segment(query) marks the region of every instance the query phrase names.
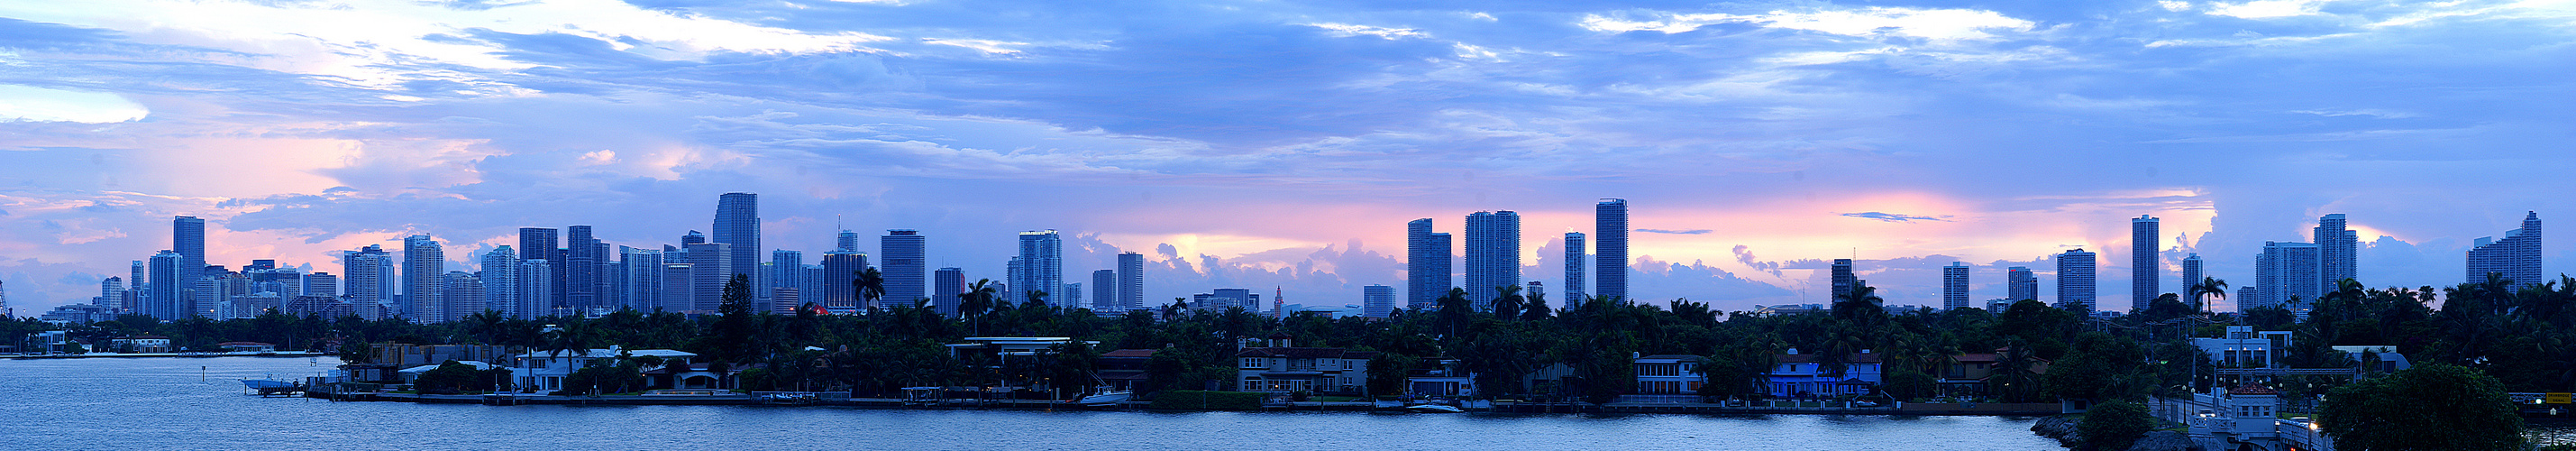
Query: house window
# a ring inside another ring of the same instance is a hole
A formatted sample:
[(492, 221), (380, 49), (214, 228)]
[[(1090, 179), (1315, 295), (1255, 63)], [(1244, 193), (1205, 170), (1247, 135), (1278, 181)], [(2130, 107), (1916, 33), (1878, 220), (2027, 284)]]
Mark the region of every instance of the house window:
[(1256, 369), (1266, 368), (1266, 366), (1262, 364), (1262, 359), (1257, 357), (1248, 357), (1244, 358), (1241, 358), (1239, 368)]

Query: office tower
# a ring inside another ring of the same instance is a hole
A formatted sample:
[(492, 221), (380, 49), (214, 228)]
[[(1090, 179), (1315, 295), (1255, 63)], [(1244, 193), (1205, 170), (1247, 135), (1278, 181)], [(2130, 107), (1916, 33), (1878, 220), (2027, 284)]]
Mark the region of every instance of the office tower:
[(483, 284), (482, 308), (516, 317), (524, 311), (519, 297), (521, 284), (519, 280), (520, 262), (515, 249), (508, 245), (501, 245), (485, 253), (480, 259), (481, 270), (477, 280)]
[(1534, 293), (1544, 293), (1544, 286), (1542, 281), (1527, 281), (1524, 290), (1524, 301), (1522, 308), (1525, 310), (1535, 307), (1544, 307), (1544, 304), (1535, 303), (1529, 302), (1540, 296), (1531, 295)]
[(1610, 198), (1601, 198), (1596, 206), (1596, 231), (1592, 237), (1596, 262), (1594, 267), (1596, 271), (1594, 295), (1622, 299), (1628, 298), (1628, 277), (1630, 270), (1628, 258), (1628, 207), (1626, 199)]
[(2483, 283), (2489, 273), (2501, 274), (2505, 279), (2512, 281), (2517, 288), (2534, 285), (2542, 282), (2542, 247), (2541, 222), (2536, 216), (2536, 212), (2529, 212), (2519, 228), (2507, 231), (2503, 239), (2495, 240), (2490, 237), (2482, 237), (2475, 240), (2472, 250), (2467, 252), (2467, 283)]
[(1521, 285), (1519, 243), (1520, 223), (1518, 213), (1511, 211), (1479, 212), (1466, 216), (1465, 271), (1465, 289), (1478, 310), (1491, 310), (1495, 299), (1500, 296), (1499, 288)]
[(962, 269), (954, 267), (942, 267), (934, 272), (931, 288), (931, 303), (935, 311), (947, 317), (956, 317), (959, 313), (959, 305), (967, 285)]
[[(769, 262), (763, 268), (765, 284), (761, 291), (775, 293), (778, 288), (794, 289), (802, 286), (801, 276), (804, 265), (801, 251), (785, 250), (772, 250)], [(787, 305), (791, 308), (795, 305)]]
[(626, 246), (597, 243), (595, 253), (598, 257), (596, 299), (599, 304), (597, 308), (603, 312), (634, 307), (634, 300), (629, 297), (631, 284), (630, 273), (623, 259), (627, 252), (634, 249)]
[(111, 276), (101, 281), (101, 295), (93, 300), (94, 305), (109, 307), (117, 307), (126, 290), (123, 277)]
[[(2197, 286), (2205, 276), (2203, 272), (2203, 260), (2195, 253), (2190, 253), (2182, 262), (2182, 285), (2181, 289), (2186, 295), (2192, 287)], [(2184, 296), (2183, 303), (2197, 305), (2198, 299), (2191, 299), (2192, 296)]]
[(2148, 308), (2152, 300), (2161, 294), (2160, 277), (2161, 272), (2160, 249), (2160, 220), (2151, 216), (2143, 215), (2132, 220), (2132, 290), (2131, 309), (2141, 313)]
[(128, 287), (123, 305), (124, 313), (147, 314), (145, 305), (149, 298), (148, 275), (151, 271), (145, 260), (131, 260), (129, 274), (127, 278)]
[(2237, 294), (2234, 298), (2237, 302), (2237, 311), (2242, 314), (2248, 309), (2256, 307), (2251, 302), (2260, 296), (2260, 289), (2257, 285), (2250, 284), (2238, 287)]
[(1859, 283), (1854, 270), (1852, 259), (1833, 259), (1830, 273), (1831, 289), (1830, 298), (1838, 302), (1843, 301)]
[(402, 292), (409, 305), (404, 309), (404, 315), (416, 322), (427, 324), (445, 322), (447, 310), (444, 301), (445, 262), (442, 246), (427, 235), (412, 235), (403, 239)]
[(1944, 310), (1957, 310), (1969, 308), (1970, 267), (1962, 262), (1954, 262), (1947, 266), (1943, 267), (1943, 282)]
[(800, 296), (810, 302), (815, 302), (836, 312), (845, 312), (864, 309), (863, 300), (858, 297), (856, 281), (858, 274), (868, 267), (867, 253), (833, 251), (825, 254), (821, 261), (823, 284), (823, 292)]
[(1093, 289), (1092, 308), (1096, 311), (1126, 311), (1120, 304), (1116, 288), (1119, 283), (1116, 270), (1109, 269), (1095, 270), (1092, 275), (1091, 285)]
[(174, 251), (164, 250), (149, 258), (148, 269), (151, 282), (147, 285), (148, 295), (139, 313), (166, 320), (179, 319), (183, 309), (179, 306), (183, 299), (182, 294), (185, 288), (180, 281), (181, 268), (185, 265), (186, 258)]
[(522, 299), (521, 302), (527, 304), (529, 311), (548, 310), (563, 302), (562, 293), (552, 289), (564, 275), (560, 266), (565, 260), (561, 250), (562, 244), (558, 239), (558, 230), (549, 228), (520, 228), (518, 252), (521, 260), (546, 260), (549, 273), (535, 276), (547, 279), (546, 284), (550, 289), (546, 292), (548, 298)]
[(1433, 220), (1428, 217), (1407, 222), (1408, 251), (1407, 268), (1407, 308), (1436, 308), (1437, 300), (1451, 289), (1452, 242), (1449, 234), (1432, 232)]
[(802, 284), (799, 288), (799, 307), (823, 305), (820, 298), (828, 293), (826, 287), (830, 284), (824, 274), (823, 266), (819, 264), (805, 264), (801, 271), (802, 275), (801, 280)]
[[(1011, 288), (1018, 296), (1007, 301), (1015, 305), (1029, 300), (1025, 293), (1036, 291), (1058, 292), (1063, 291), (1061, 251), (1061, 238), (1056, 230), (1020, 232), (1019, 237), (1019, 258), (1022, 263), (1020, 280), (1011, 281)], [(1057, 300), (1068, 298), (1052, 295), (1041, 295), (1046, 304), (1060, 306), (1067, 305)]]
[(1243, 308), (1249, 310), (1258, 308), (1259, 302), (1259, 296), (1248, 289), (1238, 288), (1220, 288), (1212, 290), (1212, 297), (1216, 301), (1205, 308), (1212, 310), (1220, 311), (1230, 308)]
[(1021, 300), (1025, 300), (1026, 296), (1015, 289), (1026, 285), (1022, 282), (1026, 279), (1024, 258), (1017, 256), (1012, 256), (1006, 264), (1005, 277), (1002, 282), (1002, 286), (997, 289), (1001, 297), (1000, 301), (1004, 302), (1015, 303)]
[(1563, 301), (1569, 305), (1583, 298), (1586, 274), (1586, 248), (1585, 235), (1579, 232), (1568, 232), (1564, 234), (1565, 254), (1565, 290)]
[[(721, 195), (712, 230), (712, 241), (729, 245), (729, 256), (724, 269), (739, 274), (753, 275), (761, 259), (757, 252), (762, 248), (758, 210), (757, 195), (750, 193), (728, 193)], [(693, 262), (704, 262), (693, 258)]]
[(2059, 281), (2057, 295), (2058, 299), (2057, 308), (2075, 312), (2087, 316), (2094, 312), (2096, 307), (2096, 275), (2097, 263), (2096, 254), (2079, 248), (2057, 255), (2056, 260)]
[[(2256, 261), (2257, 279), (2255, 285), (2263, 288), (2256, 291), (2257, 298), (2251, 304), (2257, 307), (2275, 307), (2296, 309), (2299, 304), (2312, 304), (2328, 287), (2321, 274), (2322, 247), (2312, 243), (2282, 242), (2266, 242)], [(2300, 300), (2298, 305), (2289, 301), (2294, 297)]]
[(393, 281), (393, 258), (379, 245), (369, 245), (359, 250), (343, 254), (343, 291), (348, 299), (363, 309), (372, 308), (391, 300)]
[(472, 315), (482, 313), (487, 307), (484, 301), (487, 295), (486, 286), (477, 274), (460, 271), (449, 271), (442, 282), (443, 293), (441, 297), (447, 309), (443, 316), (450, 321), (463, 321)]
[(857, 246), (859, 241), (860, 235), (852, 231), (846, 230), (841, 230), (837, 236), (837, 247), (835, 250), (847, 252), (858, 252)]
[(316, 272), (306, 275), (301, 296), (318, 296), (336, 298), (342, 294), (340, 276), (325, 272)]
[(1062, 287), (1061, 293), (1057, 293), (1049, 298), (1061, 303), (1060, 307), (1067, 308), (1077, 308), (1081, 307), (1080, 302), (1083, 293), (1081, 283), (1064, 283)]
[(662, 273), (667, 266), (664, 251), (621, 247), (621, 265), (625, 273), (622, 299), (626, 306), (645, 312), (651, 312), (662, 306), (664, 277)]
[(1363, 286), (1363, 316), (1371, 318), (1385, 318), (1390, 316), (1395, 308), (1395, 296), (1393, 286), (1373, 285)]
[(692, 314), (707, 313), (698, 310), (696, 304), (697, 285), (700, 279), (695, 272), (695, 265), (684, 259), (672, 260), (667, 257), (663, 272), (661, 311)]
[(191, 216), (175, 216), (173, 222), (173, 251), (179, 254), (182, 259), (179, 263), (182, 272), (174, 275), (182, 280), (174, 280), (181, 288), (201, 275), (203, 269), (207, 264), (207, 257), (205, 247), (205, 220)]
[(1117, 256), (1118, 283), (1116, 291), (1119, 300), (1117, 309), (1126, 310), (1133, 310), (1146, 308), (1144, 301), (1143, 284), (1144, 257), (1137, 252), (1124, 252)]
[(564, 228), (565, 238), (562, 249), (561, 260), (553, 260), (557, 266), (557, 270), (562, 276), (556, 288), (561, 294), (563, 304), (581, 311), (599, 306), (598, 279), (598, 265), (604, 259), (596, 251), (597, 242), (592, 233), (592, 226), (574, 225)]
[(2357, 232), (2348, 228), (2345, 213), (2323, 215), (2312, 233), (2313, 243), (2318, 245), (2320, 252), (2320, 275), (2326, 288), (2331, 289), (2343, 279), (2357, 278)]
[(681, 245), (685, 246), (689, 244), (701, 244), (710, 242), (707, 235), (700, 231), (692, 230), (681, 237)]
[[(880, 240), (880, 266), (884, 283), (885, 296), (881, 303), (890, 306), (916, 306), (926, 295), (928, 269), (926, 265), (926, 238), (913, 229), (889, 230)], [(1106, 293), (1108, 287), (1103, 286), (1098, 289)], [(856, 234), (851, 234), (853, 242)]]
[(687, 245), (688, 261), (692, 266), (691, 309), (710, 314), (715, 313), (722, 304), (725, 287), (739, 271), (732, 267), (734, 254), (732, 243), (710, 242)]
[(2014, 266), (2008, 268), (2007, 273), (2007, 301), (2016, 302), (2023, 300), (2036, 300), (2039, 293), (2038, 282), (2033, 272), (2027, 267)]

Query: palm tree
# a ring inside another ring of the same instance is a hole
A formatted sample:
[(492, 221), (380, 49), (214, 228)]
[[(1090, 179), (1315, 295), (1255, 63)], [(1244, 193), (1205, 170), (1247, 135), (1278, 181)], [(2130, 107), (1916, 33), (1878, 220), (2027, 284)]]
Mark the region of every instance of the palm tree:
[(2204, 277), (2202, 281), (2197, 281), (2187, 289), (2189, 296), (2195, 300), (2197, 311), (2203, 313), (2208, 312), (2209, 298), (2214, 297), (2220, 300), (2226, 300), (2229, 286), (2226, 281), (2212, 277)]
[(1548, 318), (1550, 310), (1546, 301), (1545, 292), (1542, 290), (1526, 293), (1526, 301), (1523, 307), (1523, 311), (1519, 313), (1520, 319), (1533, 321)]
[(1491, 307), (1498, 316), (1504, 319), (1510, 319), (1518, 316), (1524, 302), (1522, 294), (1523, 287), (1516, 285), (1502, 285), (1494, 288), (1497, 294)]
[(960, 296), (959, 314), (967, 316), (977, 335), (981, 335), (979, 319), (984, 312), (993, 308), (993, 302), (999, 291), (993, 284), (990, 279), (980, 279), (968, 286), (967, 292)]
[(1043, 290), (1037, 290), (1033, 289), (1025, 292), (1026, 302), (1025, 306), (1042, 306), (1046, 305), (1045, 297), (1050, 293)]
[(854, 282), (857, 292), (857, 296), (863, 300), (864, 307), (873, 307), (877, 305), (877, 300), (885, 295), (884, 278), (879, 269), (871, 267), (856, 272)]

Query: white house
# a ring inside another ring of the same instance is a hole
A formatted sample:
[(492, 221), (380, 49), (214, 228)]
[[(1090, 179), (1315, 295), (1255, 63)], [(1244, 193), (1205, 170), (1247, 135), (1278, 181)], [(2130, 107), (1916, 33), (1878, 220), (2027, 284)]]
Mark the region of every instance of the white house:
[(1778, 357), (1770, 372), (1765, 375), (1770, 397), (1824, 397), (1873, 393), (1878, 385), (1883, 382), (1883, 370), (1880, 355), (1867, 350), (1848, 355), (1844, 360), (1843, 370), (1838, 374), (1831, 372), (1824, 363), (1819, 362), (1818, 355), (1802, 354), (1793, 348)]
[(513, 370), (516, 386), (534, 389), (541, 393), (563, 389), (563, 380), (579, 369), (595, 364), (614, 364), (622, 356), (628, 358), (651, 356), (659, 357), (665, 360), (686, 362), (696, 357), (693, 353), (665, 349), (625, 350), (617, 346), (606, 349), (594, 349), (577, 352), (568, 351), (558, 354), (539, 351), (510, 356), (508, 360), (509, 368)]
[(1698, 365), (1703, 363), (1701, 357), (1689, 355), (1652, 355), (1634, 358), (1633, 362), (1637, 384), (1635, 394), (1693, 394), (1698, 392), (1706, 380), (1698, 370)]
[(2251, 326), (2227, 326), (2225, 336), (2218, 338), (2193, 338), (2194, 345), (2220, 366), (2243, 368), (2278, 368), (2283, 366), (2281, 360), (2290, 348), (2292, 331), (2257, 331)]

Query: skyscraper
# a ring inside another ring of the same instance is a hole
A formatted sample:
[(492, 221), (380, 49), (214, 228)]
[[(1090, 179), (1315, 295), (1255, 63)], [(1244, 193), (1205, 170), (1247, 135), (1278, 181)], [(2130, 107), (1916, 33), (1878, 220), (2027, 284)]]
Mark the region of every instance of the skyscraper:
[[(2187, 294), (2191, 288), (2198, 285), (2205, 276), (2203, 272), (2203, 260), (2195, 253), (2191, 253), (2181, 262), (2182, 280), (2181, 290)], [(2185, 296), (2183, 300), (2186, 304), (2197, 305), (2198, 299), (2191, 299), (2191, 296)]]
[(442, 246), (427, 235), (412, 235), (403, 239), (402, 293), (408, 300), (409, 305), (404, 314), (413, 321), (426, 324), (448, 321), (446, 305), (444, 301), (446, 274), (444, 256)]
[(2536, 212), (2529, 212), (2519, 228), (2507, 231), (2503, 240), (2495, 240), (2490, 237), (2482, 237), (2475, 240), (2472, 250), (2467, 252), (2467, 283), (2483, 283), (2489, 273), (2501, 274), (2504, 278), (2513, 282), (2516, 287), (2535, 285), (2542, 282), (2542, 235), (2541, 222), (2536, 216)]
[(1970, 267), (1963, 263), (1954, 261), (1948, 266), (1943, 267), (1943, 282), (1944, 310), (1958, 310), (1968, 308), (1969, 304)]
[[(2256, 299), (2251, 300), (2251, 307), (2273, 307), (2297, 310), (2302, 306), (2311, 304), (2323, 293), (2326, 286), (2321, 273), (2321, 247), (2311, 243), (2285, 242), (2266, 242), (2256, 261), (2257, 281)], [(2293, 297), (2299, 299), (2298, 304), (2290, 302)]]
[(390, 300), (394, 279), (393, 258), (379, 245), (369, 245), (357, 251), (343, 254), (344, 297), (361, 309), (374, 309)]
[(1408, 308), (1434, 308), (1438, 299), (1446, 294), (1452, 287), (1452, 242), (1449, 234), (1432, 232), (1433, 226), (1432, 219), (1424, 218), (1408, 222), (1408, 257), (1407, 262), (1408, 276)]
[(181, 307), (184, 284), (180, 282), (180, 274), (188, 273), (180, 269), (186, 266), (184, 256), (174, 251), (164, 250), (149, 258), (148, 269), (149, 273), (148, 294), (144, 307), (139, 312), (159, 319), (170, 320), (180, 319), (185, 309)]
[(2345, 214), (2337, 213), (2322, 216), (2312, 233), (2312, 241), (2320, 247), (2320, 275), (2325, 286), (2329, 289), (2342, 280), (2357, 277), (2357, 232), (2348, 228)]
[[(711, 236), (713, 242), (729, 244), (725, 270), (736, 274), (755, 275), (760, 262), (761, 238), (761, 227), (756, 194), (750, 193), (727, 193), (720, 196)], [(729, 280), (731, 275), (723, 277)], [(700, 269), (707, 268), (701, 264)]]
[(2151, 216), (2143, 215), (2132, 220), (2132, 292), (2131, 307), (2133, 311), (2144, 312), (2152, 300), (2161, 294), (2160, 277), (2161, 272), (2160, 251), (2160, 220)]
[(2038, 282), (2033, 272), (2027, 267), (2014, 266), (2007, 269), (2007, 278), (2008, 302), (2017, 302), (2023, 300), (2036, 300), (2039, 295)]
[(841, 230), (837, 235), (837, 248), (834, 250), (849, 252), (856, 252), (860, 251), (855, 247), (859, 244), (860, 235), (850, 230)]
[[(881, 303), (889, 307), (902, 306), (915, 306), (926, 297), (927, 272), (926, 259), (926, 238), (915, 230), (905, 229), (890, 230), (881, 239), (879, 256), (885, 295)], [(1096, 288), (1106, 292), (1107, 286)]]
[(1628, 207), (1626, 199), (1610, 198), (1601, 198), (1596, 206), (1596, 230), (1593, 237), (1596, 259), (1594, 267), (1596, 273), (1594, 295), (1623, 299), (1628, 297), (1628, 275), (1629, 271), (1628, 250)]
[(725, 287), (734, 277), (742, 272), (731, 266), (736, 256), (732, 243), (711, 242), (686, 245), (686, 249), (691, 266), (690, 309), (705, 314), (715, 314), (722, 305)]
[(1852, 259), (1833, 259), (1830, 274), (1831, 290), (1830, 299), (1838, 302), (1844, 300), (1860, 283), (1856, 276)]
[(519, 280), (520, 260), (511, 246), (501, 245), (485, 253), (479, 261), (481, 268), (478, 278), (484, 286), (482, 303), (484, 308), (516, 317), (524, 312), (520, 300), (521, 284)]
[(487, 307), (484, 300), (487, 295), (486, 286), (476, 274), (462, 271), (448, 271), (443, 277), (441, 284), (443, 308), (447, 310), (441, 315), (449, 321), (462, 321), (475, 314), (483, 312)]
[(553, 261), (562, 277), (556, 288), (561, 294), (563, 303), (578, 310), (585, 310), (601, 306), (599, 288), (599, 264), (606, 258), (597, 252), (597, 241), (593, 235), (591, 225), (573, 225), (564, 229), (565, 239), (559, 260)]
[[(770, 261), (763, 266), (763, 286), (761, 291), (775, 293), (782, 287), (793, 291), (802, 285), (803, 265), (802, 252), (791, 250), (773, 250), (770, 254)], [(792, 309), (795, 305), (783, 305)]]
[[(178, 263), (181, 271), (173, 276), (179, 279), (171, 280), (183, 290), (202, 274), (208, 263), (205, 247), (205, 220), (191, 216), (176, 216), (173, 220), (173, 251), (180, 255), (182, 260)], [(166, 280), (156, 278), (155, 281)]]
[(1117, 264), (1119, 280), (1116, 290), (1119, 298), (1119, 308), (1123, 310), (1145, 309), (1143, 287), (1143, 276), (1144, 260), (1141, 254), (1134, 252), (1125, 252), (1117, 255)]
[[(1022, 262), (1021, 280), (1011, 282), (1011, 288), (1021, 296), (1007, 301), (1014, 304), (1027, 301), (1027, 293), (1034, 291), (1058, 293), (1063, 292), (1061, 239), (1056, 230), (1023, 231), (1019, 235), (1019, 256)], [(1063, 296), (1043, 295), (1041, 299), (1049, 305), (1058, 306), (1070, 306)]]
[(1564, 234), (1565, 254), (1565, 290), (1563, 299), (1567, 306), (1583, 298), (1586, 275), (1586, 248), (1585, 235), (1579, 232), (1568, 232)]
[(317, 271), (304, 277), (305, 281), (301, 295), (308, 296), (318, 296), (336, 298), (340, 296), (340, 276), (329, 273)]
[(864, 309), (863, 300), (858, 297), (856, 281), (858, 274), (868, 266), (867, 255), (863, 253), (834, 251), (825, 254), (821, 262), (823, 269), (823, 293), (800, 293), (800, 299), (819, 304), (836, 312), (848, 312)]
[(1062, 304), (1064, 308), (1077, 308), (1081, 307), (1080, 302), (1083, 296), (1082, 287), (1082, 283), (1063, 283), (1061, 292), (1049, 297), (1051, 299)]
[(1395, 308), (1394, 301), (1395, 297), (1393, 287), (1375, 284), (1363, 286), (1363, 302), (1364, 316), (1371, 318), (1382, 318), (1389, 317)]
[(101, 285), (101, 295), (92, 301), (94, 305), (109, 307), (118, 307), (121, 300), (127, 290), (122, 277), (112, 276), (102, 280)]
[(2088, 316), (2095, 311), (2097, 293), (2096, 284), (2097, 254), (2078, 248), (2056, 256), (2058, 283), (2058, 308), (2079, 313)]
[(1092, 272), (1091, 284), (1093, 293), (1092, 309), (1096, 311), (1125, 311), (1120, 304), (1116, 288), (1119, 283), (1116, 270), (1110, 269), (1102, 269)]
[(527, 227), (518, 229), (519, 241), (518, 251), (521, 260), (545, 260), (548, 273), (522, 276), (546, 279), (540, 282), (548, 289), (539, 291), (547, 296), (540, 298), (522, 298), (523, 312), (547, 312), (565, 301), (560, 291), (553, 289), (558, 281), (563, 278), (561, 264), (564, 260), (556, 229)]
[(625, 272), (622, 299), (626, 305), (639, 311), (651, 312), (662, 306), (665, 277), (663, 273), (668, 265), (664, 251), (652, 249), (640, 249), (621, 246), (621, 265)]
[(1469, 298), (1478, 310), (1490, 310), (1501, 293), (1497, 290), (1502, 287), (1517, 287), (1521, 285), (1520, 270), (1520, 219), (1515, 211), (1473, 212), (1466, 217), (1465, 270), (1465, 287)]
[(666, 251), (665, 263), (662, 272), (663, 277), (661, 307), (663, 311), (678, 313), (695, 311), (696, 307), (695, 295), (698, 279), (694, 264), (687, 263), (686, 254), (672, 254)]
[(933, 309), (942, 315), (953, 318), (959, 315), (959, 303), (967, 285), (962, 269), (955, 267), (944, 267), (936, 270), (933, 275), (931, 301)]

